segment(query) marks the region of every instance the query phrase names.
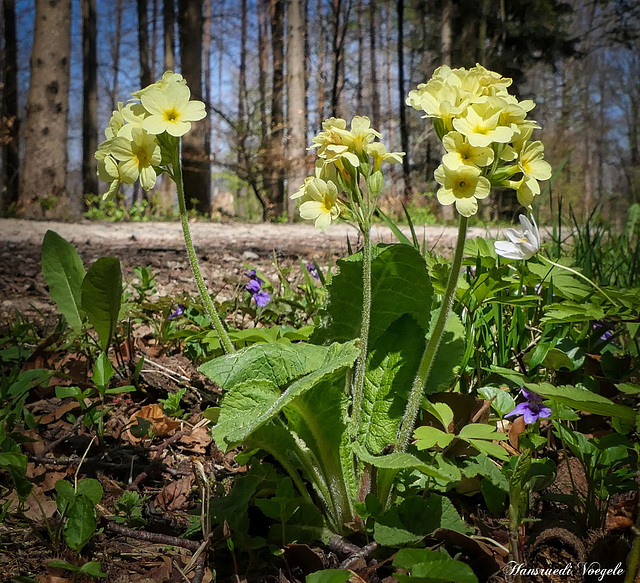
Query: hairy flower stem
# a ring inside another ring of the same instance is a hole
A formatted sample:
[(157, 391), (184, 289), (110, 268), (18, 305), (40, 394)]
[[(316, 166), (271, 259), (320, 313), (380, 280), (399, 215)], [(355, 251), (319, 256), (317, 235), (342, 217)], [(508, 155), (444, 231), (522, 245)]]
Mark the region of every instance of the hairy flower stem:
[(196, 281), (197, 286), (207, 314), (219, 337), (224, 353), (228, 354), (235, 351), (232, 343), (208, 292), (200, 270), (198, 259), (193, 244), (189, 226), (184, 193), (184, 188), (181, 164), (181, 157), (180, 150), (177, 149), (174, 163), (173, 164), (173, 176), (176, 186), (180, 217), (190, 265)]
[(362, 319), (360, 333), (360, 353), (356, 365), (353, 388), (353, 405), (351, 427), (351, 434), (354, 439), (357, 437), (358, 433), (364, 390), (369, 335), (371, 314), (372, 292), (371, 272), (372, 254), (370, 234), (370, 225), (368, 221), (362, 228), (363, 238), (363, 300)]
[(456, 247), (447, 285), (437, 320), (428, 341), (419, 366), (417, 375), (414, 380), (395, 444), (395, 451), (404, 452), (408, 444), (416, 419), (424, 391), (439, 345), (441, 341), (454, 298), (461, 267), (468, 222), (468, 217), (461, 216)]
[(588, 283), (592, 286), (610, 302), (615, 305), (617, 304), (608, 294), (593, 281), (583, 274), (569, 267), (555, 262), (545, 257), (541, 254), (537, 255), (545, 262), (559, 268), (567, 271), (579, 277)]

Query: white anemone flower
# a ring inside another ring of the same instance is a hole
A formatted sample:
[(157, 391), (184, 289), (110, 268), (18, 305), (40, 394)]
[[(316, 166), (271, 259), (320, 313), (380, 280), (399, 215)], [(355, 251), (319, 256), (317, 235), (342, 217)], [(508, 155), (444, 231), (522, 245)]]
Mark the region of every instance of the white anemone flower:
[(519, 218), (522, 227), (521, 231), (511, 228), (506, 231), (508, 241), (495, 241), (494, 246), (497, 254), (508, 259), (527, 260), (537, 254), (541, 246), (541, 239), (539, 230), (532, 215), (531, 216), (531, 222), (526, 216), (521, 214)]

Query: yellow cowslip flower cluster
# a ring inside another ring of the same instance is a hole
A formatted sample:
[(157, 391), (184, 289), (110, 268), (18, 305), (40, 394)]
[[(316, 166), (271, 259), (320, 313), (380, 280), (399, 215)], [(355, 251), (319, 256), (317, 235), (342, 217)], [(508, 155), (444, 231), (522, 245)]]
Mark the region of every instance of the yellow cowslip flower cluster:
[(183, 76), (168, 70), (159, 81), (131, 95), (136, 101), (132, 101), (125, 106), (118, 104), (118, 110), (114, 111), (105, 131), (106, 141), (100, 144), (95, 156), (98, 161), (98, 177), (103, 181), (111, 183), (103, 198), (107, 200), (113, 198), (122, 184), (134, 184), (138, 179), (145, 190), (150, 190), (155, 184), (159, 167), (162, 162), (162, 154), (158, 136), (165, 133), (175, 138), (181, 137), (191, 129), (191, 122), (203, 119), (206, 115), (204, 102), (190, 99), (190, 91)]
[[(318, 149), (319, 160), (316, 164), (314, 176), (306, 178), (305, 182), (297, 192), (291, 195), (292, 199), (301, 199), (300, 216), (307, 220), (314, 220), (317, 230), (324, 231), (339, 217), (351, 214), (357, 217), (361, 215), (356, 207), (361, 205), (363, 196), (360, 190), (360, 177), (364, 178), (368, 190), (374, 198), (379, 194), (383, 182), (381, 170), (382, 162), (401, 163), (404, 152), (387, 152), (384, 144), (373, 140), (381, 137), (380, 133), (373, 129), (369, 117), (355, 116), (351, 122), (351, 127), (347, 131), (347, 121), (339, 118), (331, 118), (323, 122), (321, 132), (312, 139), (313, 144), (309, 149)], [(342, 199), (338, 196), (342, 193), (346, 194)]]
[(444, 205), (455, 203), (459, 213), (467, 217), (477, 213), (477, 200), (488, 196), (491, 185), (511, 188), (516, 191), (518, 200), (524, 207), (530, 207), (535, 195), (540, 193), (539, 181), (551, 178), (551, 166), (543, 159), (545, 146), (539, 141), (531, 141), (532, 131), (539, 127), (535, 121), (526, 119), (528, 113), (536, 106), (532, 100), (519, 101), (507, 92), (512, 81), (477, 64), (471, 69), (453, 69), (447, 66), (438, 68), (430, 80), (409, 93), (407, 104), (433, 118), (436, 132), (447, 152), (435, 173), (435, 178), (441, 186), (437, 194), (439, 202)]

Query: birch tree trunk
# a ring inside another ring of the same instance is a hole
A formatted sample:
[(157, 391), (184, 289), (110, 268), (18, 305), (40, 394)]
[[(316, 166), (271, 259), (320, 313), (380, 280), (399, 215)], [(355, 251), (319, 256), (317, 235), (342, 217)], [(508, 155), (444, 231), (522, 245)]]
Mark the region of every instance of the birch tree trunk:
[(306, 133), (305, 80), (304, 61), (301, 57), (304, 53), (304, 28), (302, 4), (301, 0), (289, 0), (288, 13), (288, 107), (289, 129), (288, 152), (289, 169), (288, 176), (288, 190), (290, 194), (297, 190), (302, 185), (307, 174), (306, 167)]
[[(453, 0), (443, 0), (441, 39), (442, 63), (451, 66), (452, 58), (452, 41), (453, 19), (453, 13), (454, 9)], [(448, 221), (453, 221), (455, 214), (454, 205), (442, 206), (440, 206), (442, 219)]]
[(381, 129), (380, 118), (380, 94), (378, 84), (378, 80), (376, 35), (379, 27), (377, 27), (377, 11), (376, 0), (369, 0), (369, 27), (370, 49), (371, 82), (372, 102), (372, 126), (379, 131)]
[(31, 58), (31, 70), (24, 138), (25, 142), (25, 155), (20, 192), (17, 208), (18, 213), (21, 217), (36, 219), (60, 217), (68, 214), (67, 177), (67, 142), (69, 103), (69, 75), (71, 24), (71, 0), (36, 0), (36, 9), (33, 46)]

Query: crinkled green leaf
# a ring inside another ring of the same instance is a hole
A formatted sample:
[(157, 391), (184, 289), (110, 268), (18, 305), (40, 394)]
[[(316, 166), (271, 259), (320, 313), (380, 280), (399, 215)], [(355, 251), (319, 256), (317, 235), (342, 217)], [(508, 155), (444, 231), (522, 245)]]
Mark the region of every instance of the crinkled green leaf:
[(119, 260), (112, 257), (104, 257), (97, 260), (89, 269), (82, 283), (82, 307), (99, 337), (102, 350), (106, 352), (116, 329), (122, 298), (122, 274)]
[(199, 371), (225, 390), (229, 390), (236, 385), (257, 379), (267, 380), (279, 387), (283, 387), (299, 377), (309, 373), (318, 368), (323, 363), (328, 348), (304, 343), (294, 344), (285, 344), (277, 342), (256, 344), (238, 351), (209, 361), (200, 366)]
[[(461, 363), (466, 347), (466, 332), (459, 318), (455, 313), (451, 312), (448, 317), (444, 332), (426, 384), (425, 393), (430, 394), (441, 392), (447, 389), (451, 384)], [(432, 323), (435, 323), (438, 314), (434, 312)]]
[(404, 315), (389, 327), (370, 350), (366, 375), (359, 432), (359, 440), (371, 453), (378, 454), (390, 443), (394, 442), (398, 427), (405, 410), (409, 391), (419, 365), (424, 349), (424, 331), (412, 316)]
[[(372, 302), (369, 341), (372, 347), (388, 327), (402, 315), (409, 314), (413, 316), (425, 332), (429, 329), (431, 304), (433, 292), (430, 279), (424, 259), (416, 249), (407, 245), (376, 245), (373, 249), (372, 274)], [(362, 252), (343, 259), (338, 261), (339, 273), (333, 276), (328, 288), (328, 296), (326, 308), (320, 312), (321, 323), (310, 338), (313, 343), (324, 344), (334, 341), (342, 342), (359, 337), (362, 318)]]
[(254, 430), (275, 417), (296, 398), (322, 381), (340, 373), (342, 369), (352, 365), (358, 355), (357, 343), (353, 341), (345, 344), (334, 344), (325, 349), (325, 358), (321, 365), (311, 372), (292, 383), (281, 395), (278, 388), (272, 380), (258, 380), (235, 385), (222, 399), (219, 423), (214, 429), (214, 437), (219, 447), (243, 442)]
[(82, 328), (84, 314), (81, 304), (81, 297), (82, 283), (85, 276), (85, 270), (81, 259), (74, 246), (69, 243), (54, 231), (48, 230), (44, 236), (41, 259), (43, 276), (49, 288), (50, 296), (73, 329), (78, 330)]

